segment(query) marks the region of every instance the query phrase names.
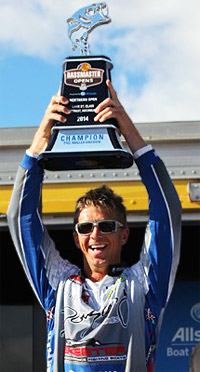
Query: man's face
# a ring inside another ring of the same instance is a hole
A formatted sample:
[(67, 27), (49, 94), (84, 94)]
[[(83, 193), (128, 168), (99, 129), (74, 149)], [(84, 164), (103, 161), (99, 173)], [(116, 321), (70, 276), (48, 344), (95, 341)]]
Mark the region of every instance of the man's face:
[[(99, 231), (99, 227), (95, 226), (92, 232), (88, 235), (75, 234), (75, 240), (76, 244), (82, 251), (84, 255), (84, 268), (87, 274), (88, 267), (92, 272), (96, 271), (101, 273), (106, 274), (108, 269), (109, 265), (114, 264), (120, 263), (121, 249), (126, 242), (128, 238), (128, 227), (120, 228), (115, 232), (108, 234), (103, 234)], [(92, 206), (90, 206), (83, 209), (80, 213), (78, 220), (78, 222), (85, 222), (90, 221), (97, 222), (103, 220), (118, 220), (117, 215), (114, 210), (109, 210)]]

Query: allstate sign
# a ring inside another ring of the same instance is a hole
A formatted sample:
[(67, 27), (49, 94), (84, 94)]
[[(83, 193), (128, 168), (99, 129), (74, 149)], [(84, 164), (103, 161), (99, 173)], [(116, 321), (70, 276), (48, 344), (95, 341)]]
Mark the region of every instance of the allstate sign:
[(197, 322), (200, 323), (200, 303), (196, 303), (198, 304), (195, 304), (192, 308), (190, 313), (192, 318)]
[(165, 313), (161, 330), (160, 338), (157, 353), (157, 360), (155, 372), (189, 372), (190, 357), (193, 350), (197, 343), (200, 342), (200, 328), (199, 330), (200, 316), (199, 289), (199, 282), (176, 282), (172, 295)]

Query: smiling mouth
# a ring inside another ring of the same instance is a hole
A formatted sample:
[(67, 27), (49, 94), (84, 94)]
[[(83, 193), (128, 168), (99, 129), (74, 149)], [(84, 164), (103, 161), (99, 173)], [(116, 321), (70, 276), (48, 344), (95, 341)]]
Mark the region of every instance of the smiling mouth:
[(104, 250), (106, 247), (106, 245), (102, 244), (100, 245), (92, 245), (91, 244), (90, 249), (95, 250)]

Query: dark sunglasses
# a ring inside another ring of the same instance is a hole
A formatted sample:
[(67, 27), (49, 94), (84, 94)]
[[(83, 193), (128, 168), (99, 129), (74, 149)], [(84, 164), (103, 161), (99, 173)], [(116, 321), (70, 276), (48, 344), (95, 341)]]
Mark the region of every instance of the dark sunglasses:
[(75, 225), (75, 231), (80, 234), (83, 235), (89, 235), (93, 230), (95, 226), (97, 226), (101, 234), (109, 234), (114, 233), (119, 229), (117, 228), (122, 228), (125, 226), (118, 221), (114, 220), (100, 220), (102, 221), (94, 222), (90, 221), (86, 222), (78, 223)]

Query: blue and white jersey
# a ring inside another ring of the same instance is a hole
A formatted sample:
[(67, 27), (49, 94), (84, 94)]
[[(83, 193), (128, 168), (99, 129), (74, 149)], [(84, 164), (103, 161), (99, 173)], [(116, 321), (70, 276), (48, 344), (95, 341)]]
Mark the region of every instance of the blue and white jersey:
[(39, 301), (46, 312), (47, 322), (47, 372), (136, 372), (153, 371), (155, 359), (155, 353), (162, 316), (172, 289), (179, 260), (181, 222), (181, 208), (177, 194), (163, 163), (152, 149), (140, 156), (136, 161), (143, 182), (149, 194), (149, 221), (147, 226), (139, 262), (132, 266), (121, 271), (117, 276), (106, 275), (101, 282), (93, 283), (88, 279), (83, 277), (79, 268), (61, 257), (42, 222), (41, 216), (40, 199), (43, 171), (38, 167), (37, 160), (26, 155), (18, 172), (8, 212), (8, 220), (12, 237), (20, 259), (29, 281)]

